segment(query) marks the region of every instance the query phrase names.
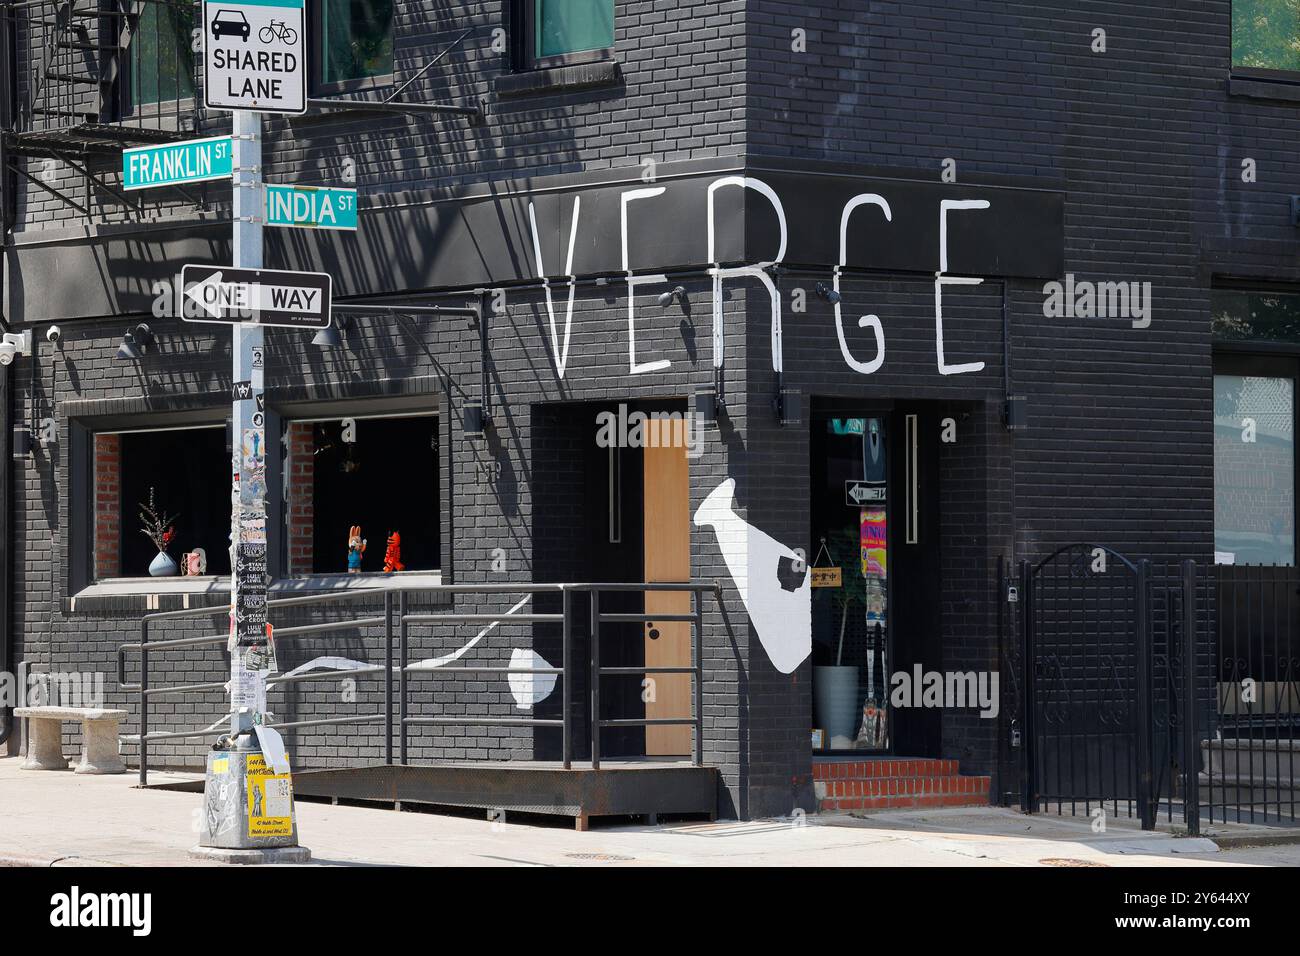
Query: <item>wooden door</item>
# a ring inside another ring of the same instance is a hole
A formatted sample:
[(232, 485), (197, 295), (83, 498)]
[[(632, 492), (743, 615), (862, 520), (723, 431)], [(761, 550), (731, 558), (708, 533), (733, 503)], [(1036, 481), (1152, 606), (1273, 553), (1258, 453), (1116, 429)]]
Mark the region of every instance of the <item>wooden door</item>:
[[(688, 461), (681, 421), (667, 422), (647, 421), (644, 454), (644, 577), (646, 583), (687, 581), (691, 580)], [(684, 622), (648, 622), (645, 626), (645, 666), (689, 666), (691, 662), (691, 624)], [(646, 718), (689, 718), (691, 714), (691, 678), (689, 674), (669, 675), (647, 675), (654, 683), (654, 699), (646, 701)], [(647, 756), (690, 755), (693, 734), (689, 724), (646, 727), (646, 752)], [(646, 613), (690, 613), (692, 600), (687, 592), (646, 592), (645, 603)]]

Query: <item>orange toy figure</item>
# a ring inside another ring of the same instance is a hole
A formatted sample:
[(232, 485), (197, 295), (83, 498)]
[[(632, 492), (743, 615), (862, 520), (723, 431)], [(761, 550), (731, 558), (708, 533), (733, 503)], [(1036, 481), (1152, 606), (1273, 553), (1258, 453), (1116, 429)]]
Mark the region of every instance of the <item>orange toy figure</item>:
[(349, 574), (361, 574), (361, 560), (366, 548), (366, 540), (362, 538), (360, 526), (351, 526), (349, 534), (347, 563)]
[(399, 532), (392, 532), (388, 538), (384, 561), (384, 572), (389, 573), (405, 571), (405, 566), (401, 560), (401, 541)]

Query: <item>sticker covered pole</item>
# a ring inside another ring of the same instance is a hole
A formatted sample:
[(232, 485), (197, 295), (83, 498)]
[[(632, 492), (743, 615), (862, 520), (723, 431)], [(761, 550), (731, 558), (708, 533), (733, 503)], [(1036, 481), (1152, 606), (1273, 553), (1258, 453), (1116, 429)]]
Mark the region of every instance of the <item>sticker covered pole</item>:
[[(303, 862), (310, 852), (298, 846), (289, 762), (282, 739), (268, 724), (266, 681), (276, 668), (273, 636), (268, 622), (267, 469), (269, 460), (265, 422), (266, 357), (261, 316), (254, 311), (232, 325), (232, 457), (230, 462), (232, 567), (229, 648), (231, 665), (229, 731), (208, 755), (199, 844), (194, 855), (231, 862)], [(262, 232), (265, 216), (262, 170), (261, 118), (257, 112), (234, 112), (233, 266), (256, 270), (263, 266)]]

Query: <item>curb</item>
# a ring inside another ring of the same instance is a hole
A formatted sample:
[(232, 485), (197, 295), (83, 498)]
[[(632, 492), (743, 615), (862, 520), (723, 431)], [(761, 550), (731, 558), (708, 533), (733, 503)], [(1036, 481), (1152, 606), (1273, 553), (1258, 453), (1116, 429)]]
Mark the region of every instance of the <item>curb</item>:
[(64, 856), (51, 858), (45, 857), (30, 857), (11, 854), (0, 854), (0, 868), (42, 868), (65, 867), (120, 867), (128, 865), (102, 860), (72, 856)]
[(1249, 847), (1261, 847), (1295, 845), (1300, 845), (1300, 829), (1287, 829), (1274, 833), (1263, 833), (1232, 835), (1209, 836), (1208, 838), (1222, 849)]

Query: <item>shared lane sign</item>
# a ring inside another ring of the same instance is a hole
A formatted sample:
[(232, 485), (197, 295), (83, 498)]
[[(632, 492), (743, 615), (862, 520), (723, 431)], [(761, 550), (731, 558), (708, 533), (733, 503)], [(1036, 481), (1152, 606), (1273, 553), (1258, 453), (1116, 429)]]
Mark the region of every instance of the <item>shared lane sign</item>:
[(231, 178), (233, 174), (233, 144), (230, 135), (160, 145), (129, 148), (123, 151), (123, 189), (134, 190)]

